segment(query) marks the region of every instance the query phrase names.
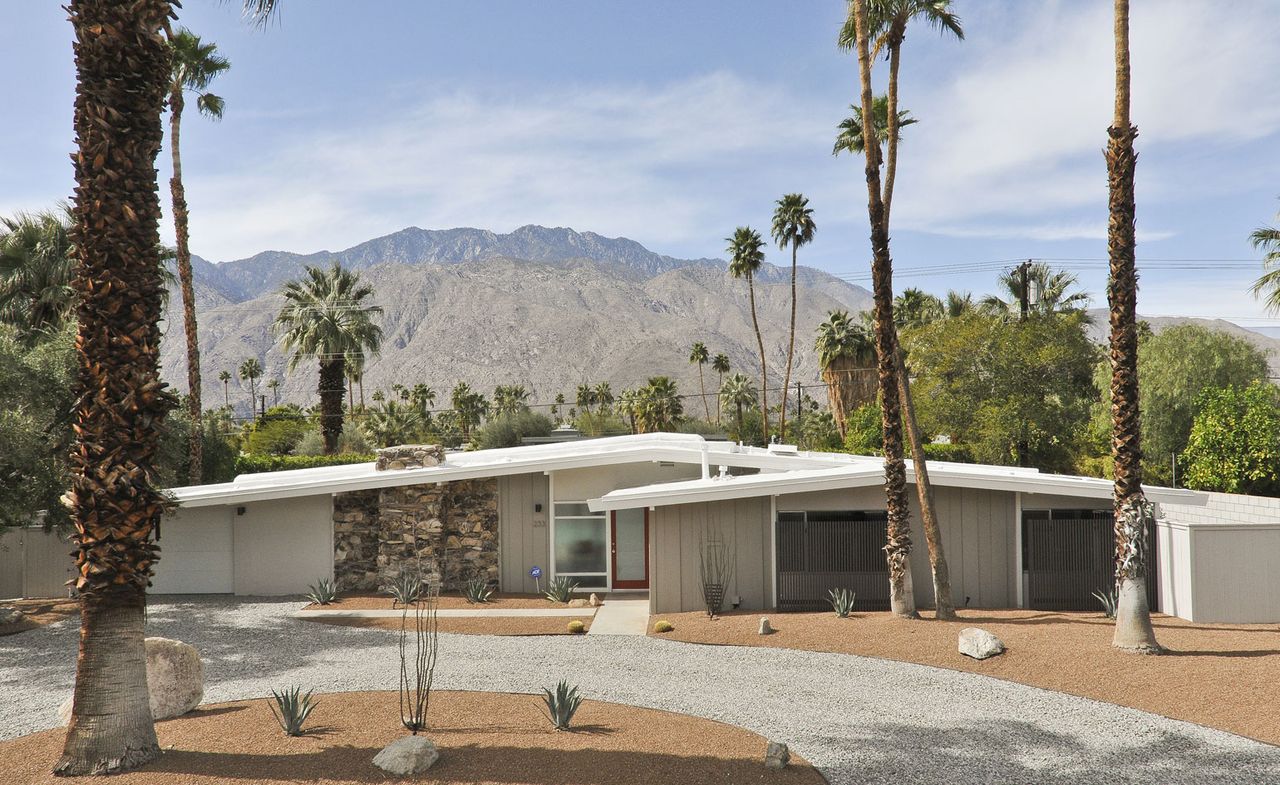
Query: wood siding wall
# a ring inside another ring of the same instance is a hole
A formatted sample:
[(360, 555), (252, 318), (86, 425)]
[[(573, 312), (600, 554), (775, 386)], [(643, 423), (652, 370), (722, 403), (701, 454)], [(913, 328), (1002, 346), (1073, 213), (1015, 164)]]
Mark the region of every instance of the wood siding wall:
[[(544, 576), (540, 586), (546, 588), (545, 576), (550, 574), (550, 548), (548, 523), (550, 512), (548, 477), (541, 473), (505, 476), (498, 478), (498, 517), (499, 529), (498, 544), (500, 568), (500, 587), (501, 591), (530, 593), (536, 590), (535, 580), (529, 576), (529, 569), (535, 565), (542, 567)], [(542, 504), (542, 512), (534, 512), (537, 504)]]
[(752, 610), (769, 608), (772, 604), (773, 582), (770, 500), (766, 497), (719, 502), (659, 507), (650, 514), (650, 592), (652, 613), (667, 613), (704, 609), (699, 571), (700, 547), (704, 532), (717, 527), (732, 544), (735, 557), (735, 574), (726, 595), (726, 608), (735, 596), (742, 598), (739, 608)]
[(0, 598), (20, 597), (35, 598), (66, 597), (69, 593), (65, 582), (75, 576), (74, 558), (70, 555), (74, 547), (68, 537), (53, 531), (47, 532), (38, 527), (11, 529), (0, 532)]

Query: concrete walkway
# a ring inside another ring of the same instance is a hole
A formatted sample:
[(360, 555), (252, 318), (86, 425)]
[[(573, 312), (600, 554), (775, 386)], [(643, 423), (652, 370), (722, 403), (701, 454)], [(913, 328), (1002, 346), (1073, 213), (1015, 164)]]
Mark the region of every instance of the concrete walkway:
[[(1280, 748), (1144, 712), (972, 674), (879, 659), (783, 649), (693, 645), (648, 637), (611, 635), (508, 637), (442, 634), (435, 684), (440, 689), (534, 693), (567, 678), (590, 698), (694, 715), (733, 724), (786, 744), (818, 767), (833, 785), (1169, 785), (1257, 785), (1280, 782)], [(269, 690), (295, 684), (321, 692), (397, 689), (400, 663), (395, 632), (314, 624), (291, 618), (299, 599), (156, 597), (148, 605), (147, 634), (187, 641), (200, 651), (205, 667), (206, 703), (269, 695)], [(70, 694), (74, 679), (78, 624), (64, 622), (0, 639), (0, 740), (55, 726), (57, 706)], [(626, 769), (594, 774), (599, 782), (628, 782)], [(325, 724), (323, 699), (313, 722)]]
[(617, 635), (646, 636), (649, 613), (649, 599), (647, 595), (628, 595), (615, 593), (608, 598), (603, 605), (598, 608), (594, 619), (588, 631), (588, 635)]
[[(597, 609), (588, 607), (584, 608), (549, 608), (468, 609), (439, 609), (437, 613), (440, 618), (552, 617), (591, 617)], [(292, 614), (294, 618), (304, 619), (321, 617), (330, 618), (400, 618), (404, 613), (400, 610), (378, 609), (349, 609), (345, 610), (333, 609), (298, 610)]]

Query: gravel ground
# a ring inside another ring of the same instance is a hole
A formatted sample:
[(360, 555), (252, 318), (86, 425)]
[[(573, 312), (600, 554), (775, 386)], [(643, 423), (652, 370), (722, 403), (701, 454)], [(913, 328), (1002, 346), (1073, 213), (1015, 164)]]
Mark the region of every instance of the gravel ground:
[[(650, 638), (597, 636), (518, 638), (444, 636), (435, 684), (446, 689), (533, 692), (564, 677), (579, 684), (588, 697), (697, 715), (734, 724), (788, 744), (825, 773), (831, 783), (914, 783), (956, 785), (999, 782), (1063, 785), (1138, 783), (1259, 783), (1280, 781), (1280, 749), (1226, 733), (1134, 710), (962, 672), (846, 655), (761, 648), (700, 646)], [(265, 696), (270, 688), (299, 683), (318, 692), (395, 689), (398, 664), (393, 633), (306, 623), (287, 617), (300, 603), (246, 598), (158, 598), (152, 599), (148, 633), (188, 641), (201, 651), (206, 667), (206, 702)], [(53, 726), (57, 706), (71, 692), (77, 632), (73, 623), (62, 622), (0, 640), (0, 740)]]

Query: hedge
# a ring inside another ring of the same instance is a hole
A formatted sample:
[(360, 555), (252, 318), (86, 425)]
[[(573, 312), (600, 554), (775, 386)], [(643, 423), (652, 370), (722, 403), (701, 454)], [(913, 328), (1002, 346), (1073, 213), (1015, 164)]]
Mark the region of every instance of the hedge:
[(372, 462), (376, 460), (376, 455), (351, 453), (349, 454), (309, 456), (291, 455), (243, 454), (236, 457), (235, 470), (237, 475), (277, 471)]

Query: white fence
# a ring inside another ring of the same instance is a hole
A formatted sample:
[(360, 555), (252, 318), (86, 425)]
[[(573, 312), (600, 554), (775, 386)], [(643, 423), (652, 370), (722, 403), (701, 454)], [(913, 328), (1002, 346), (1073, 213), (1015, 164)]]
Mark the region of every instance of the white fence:
[(66, 583), (75, 573), (72, 551), (74, 547), (67, 537), (55, 531), (47, 532), (40, 526), (22, 528), (0, 529), (0, 598), (43, 598), (64, 597), (68, 595)]

